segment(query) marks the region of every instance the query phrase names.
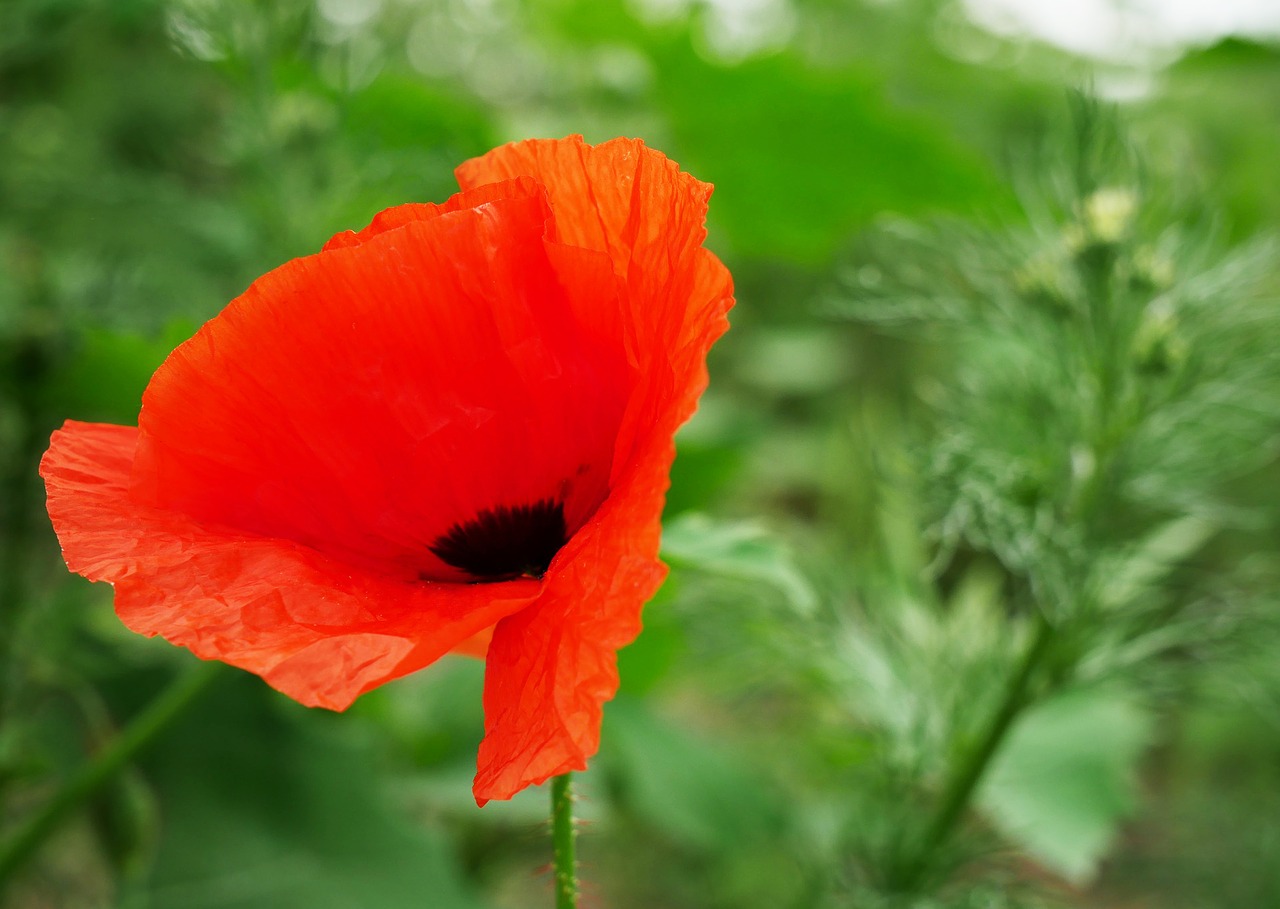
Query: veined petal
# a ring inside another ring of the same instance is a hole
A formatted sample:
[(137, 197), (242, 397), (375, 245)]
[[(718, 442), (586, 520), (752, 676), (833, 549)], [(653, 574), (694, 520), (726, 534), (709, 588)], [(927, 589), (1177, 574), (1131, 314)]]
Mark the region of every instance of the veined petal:
[[(529, 176), (546, 186), (556, 217), (549, 241), (552, 262), (581, 248), (605, 254), (624, 289), (618, 325), (634, 380), (614, 449), (608, 500), (551, 564), (544, 593), (535, 606), (498, 623), (488, 652), (485, 695), (486, 737), (481, 747), (475, 793), (478, 802), (503, 797), (566, 770), (581, 769), (597, 748), (602, 704), (617, 692), (616, 651), (638, 635), (642, 608), (666, 573), (658, 558), (661, 514), (677, 428), (691, 415), (706, 384), (705, 355), (727, 326), (726, 312), (732, 305), (732, 283), (724, 266), (702, 246), (709, 186), (681, 172), (673, 162), (635, 140), (616, 140), (593, 147), (574, 136), (564, 140), (533, 140), (502, 147), (458, 169), (459, 183), (469, 190), (490, 181)], [(573, 268), (556, 266), (566, 286), (574, 286)]]
[[(139, 500), (207, 521), (302, 543), (357, 566), (407, 579), (462, 579), (432, 551), (440, 537), (489, 510), (559, 503), (570, 533), (585, 521), (606, 495), (615, 441), (631, 384), (617, 341), (578, 319), (573, 301), (547, 256), (542, 240), (550, 216), (542, 190), (528, 180), (468, 194), (459, 202), (386, 213), (348, 244), (284, 265), (260, 280), (165, 361), (145, 393), (132, 491)], [(589, 288), (598, 306), (608, 307), (617, 287), (596, 282)], [(581, 250), (580, 271), (599, 275), (599, 256)]]
[(674, 448), (669, 441), (663, 450), (652, 452), (557, 557), (543, 582), (547, 585), (535, 605), (498, 622), (488, 651), (485, 681), (485, 736), (480, 749), (474, 791), (478, 804), (508, 798), (523, 788), (568, 771), (585, 769), (587, 760), (598, 749), (603, 702), (612, 699), (618, 687), (616, 652), (639, 635), (641, 608), (660, 586), (667, 569), (658, 559), (661, 509)]
[(370, 238), (415, 221), (424, 221), (457, 211), (477, 208), (486, 204), (512, 198), (539, 196), (542, 191), (532, 179), (524, 177), (509, 181), (496, 182), (457, 193), (444, 203), (406, 203), (383, 210), (376, 215), (368, 226), (358, 231), (345, 231), (335, 235), (324, 245), (323, 251), (358, 246)]
[[(545, 185), (555, 214), (553, 239), (564, 245), (606, 253), (625, 288), (621, 328), (628, 359), (639, 378), (614, 449), (613, 478), (620, 476), (649, 432), (671, 432), (666, 420), (673, 414), (678, 425), (690, 416), (706, 383), (705, 356), (712, 342), (729, 327), (725, 315), (732, 304), (732, 279), (723, 264), (702, 245), (706, 235), (704, 223), (712, 187), (681, 171), (676, 163), (635, 139), (615, 139), (592, 147), (579, 135), (560, 140), (530, 140), (505, 145), (458, 167), (457, 176), (464, 191), (523, 176)], [(708, 341), (708, 326), (716, 327)]]
[(113, 583), (117, 613), (128, 627), (147, 636), (161, 635), (204, 659), (217, 659), (256, 673), (277, 689), (306, 705), (343, 709), (363, 692), (425, 666), (505, 616), (524, 608), (538, 597), (542, 584), (528, 579), (492, 584), (407, 583), (351, 567), (294, 542), (257, 536), (137, 503), (128, 492), (138, 431), (131, 427), (70, 422), (54, 435), (40, 468), (48, 489), (48, 509), (69, 567), (88, 578)]
[[(699, 249), (705, 237), (704, 223), (712, 187), (681, 171), (677, 164), (639, 140), (618, 138), (595, 146), (586, 144), (579, 135), (558, 140), (536, 139), (508, 144), (462, 164), (455, 173), (464, 192), (506, 180), (530, 177), (546, 187), (556, 215), (554, 241), (608, 253), (616, 272), (640, 285), (659, 287), (666, 285), (674, 272), (684, 269), (683, 254)], [(690, 301), (676, 297), (661, 306), (664, 315), (684, 310)], [(649, 313), (655, 326), (662, 322), (657, 313)]]

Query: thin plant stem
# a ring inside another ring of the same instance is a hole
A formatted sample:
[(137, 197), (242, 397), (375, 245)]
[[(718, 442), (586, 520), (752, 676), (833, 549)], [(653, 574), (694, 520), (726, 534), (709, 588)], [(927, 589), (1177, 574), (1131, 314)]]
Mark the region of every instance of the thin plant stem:
[(908, 891), (917, 885), (922, 875), (929, 869), (936, 851), (945, 844), (968, 807), (978, 787), (1017, 717), (1028, 704), (1031, 681), (1051, 648), (1056, 627), (1042, 615), (1037, 620), (1035, 635), (1009, 680), (999, 704), (983, 734), (955, 766), (934, 813), (909, 860), (898, 867), (893, 879), (896, 889)]
[(10, 837), (0, 845), (0, 890), (12, 875), (45, 841), (73, 811), (91, 798), (109, 782), (135, 757), (156, 739), (159, 734), (202, 692), (217, 673), (217, 664), (202, 662), (178, 678), (158, 696), (101, 751), (63, 784), (61, 788)]
[(578, 885), (575, 850), (576, 833), (573, 815), (573, 800), (571, 772), (552, 778), (551, 790), (552, 806), (552, 823), (556, 909), (578, 909)]

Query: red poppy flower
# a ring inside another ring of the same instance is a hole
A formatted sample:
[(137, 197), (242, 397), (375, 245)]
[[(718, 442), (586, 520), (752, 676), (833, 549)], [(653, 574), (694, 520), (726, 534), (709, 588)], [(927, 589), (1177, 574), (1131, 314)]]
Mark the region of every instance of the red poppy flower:
[(166, 360), (144, 393), (138, 428), (69, 422), (55, 434), (42, 464), (51, 518), (72, 571), (114, 584), (116, 611), (127, 626), (259, 674), (274, 687), (305, 704), (343, 709), (362, 693), (458, 650), (486, 655), (485, 729), (474, 790), (480, 804), (584, 765), (597, 748), (602, 704), (617, 691), (616, 650), (637, 636), (641, 607), (665, 577), (659, 554), (660, 517), (677, 428), (691, 415), (706, 381), (705, 354), (726, 328), (733, 287), (725, 267), (702, 246), (709, 188), (639, 141), (618, 139), (593, 147), (575, 137), (507, 145), (458, 168), (461, 192), (442, 205), (410, 204), (383, 211), (365, 230), (336, 235), (319, 254), (289, 262), (261, 278)]

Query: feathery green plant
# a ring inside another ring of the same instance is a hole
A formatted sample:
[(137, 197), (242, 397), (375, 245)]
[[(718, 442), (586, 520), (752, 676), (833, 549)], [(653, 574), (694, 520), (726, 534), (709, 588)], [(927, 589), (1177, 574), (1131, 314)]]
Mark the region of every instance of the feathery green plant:
[[(1070, 136), (1022, 182), (1026, 222), (1011, 226), (888, 224), (864, 240), (825, 307), (833, 316), (908, 339), (920, 363), (907, 428), (861, 439), (881, 477), (873, 515), (884, 545), (858, 568), (858, 608), (838, 617), (826, 658), (833, 689), (849, 707), (855, 727), (873, 742), (866, 769), (886, 795), (852, 837), (853, 880), (883, 894), (922, 894), (942, 886), (951, 870), (992, 845), (985, 837), (957, 837), (975, 805), (1015, 843), (1068, 878), (1087, 880), (1132, 798), (1125, 779), (1148, 737), (1149, 713), (1135, 685), (1164, 661), (1188, 658), (1239, 626), (1221, 621), (1232, 566), (1214, 564), (1205, 550), (1220, 532), (1251, 534), (1264, 527), (1276, 504), (1241, 496), (1241, 481), (1275, 460), (1280, 411), (1280, 310), (1275, 306), (1277, 247), (1270, 239), (1225, 250), (1210, 207), (1148, 178), (1114, 111), (1084, 96), (1074, 100)], [(1074, 749), (1044, 743), (1079, 727), (1108, 739), (1079, 758), (1111, 771), (1116, 797), (1093, 818), (1075, 818), (1078, 844), (1055, 841), (1034, 829), (1037, 806), (1022, 802), (1014, 763), (1036, 752), (1069, 761)], [(1246, 600), (1232, 606), (1241, 622), (1263, 605)]]

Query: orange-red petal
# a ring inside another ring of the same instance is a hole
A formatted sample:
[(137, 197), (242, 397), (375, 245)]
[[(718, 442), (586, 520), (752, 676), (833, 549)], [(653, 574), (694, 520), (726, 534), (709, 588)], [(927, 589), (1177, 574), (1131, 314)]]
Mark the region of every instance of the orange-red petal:
[(639, 634), (641, 607), (658, 590), (667, 569), (658, 559), (661, 507), (674, 448), (668, 444), (665, 454), (657, 452), (617, 489), (596, 515), (561, 552), (544, 581), (545, 590), (533, 606), (498, 622), (488, 649), (484, 697), (486, 734), (480, 749), (474, 791), (479, 805), (492, 798), (507, 799), (524, 787), (568, 771), (581, 770), (598, 748), (603, 703), (613, 697), (618, 687), (616, 652)]
[(70, 422), (54, 436), (40, 467), (47, 484), (49, 513), (69, 567), (88, 578), (114, 584), (117, 614), (128, 627), (147, 636), (160, 635), (206, 659), (217, 659), (259, 674), (274, 687), (304, 704), (342, 710), (363, 692), (425, 666), (503, 617), (528, 606), (539, 595), (541, 584), (530, 579), (487, 585), (408, 583), (358, 570), (291, 541), (257, 536), (137, 503), (129, 495), (129, 480), (138, 433), (131, 427)]
[(614, 477), (623, 471), (646, 432), (671, 430), (660, 412), (675, 407), (677, 424), (690, 416), (706, 383), (705, 358), (711, 344), (729, 327), (725, 315), (733, 303), (731, 275), (718, 258), (704, 248), (706, 207), (713, 187), (681, 171), (677, 164), (639, 140), (619, 138), (591, 147), (578, 135), (559, 140), (530, 140), (504, 145), (457, 168), (459, 183), (467, 191), (495, 182), (529, 176), (546, 187), (554, 213), (555, 237), (559, 244), (606, 253), (625, 288), (621, 330), (628, 357), (643, 386), (633, 395), (614, 450)]
[[(609, 499), (555, 559), (545, 579), (546, 590), (533, 607), (499, 622), (488, 650), (485, 693), (486, 737), (481, 747), (475, 793), (478, 802), (503, 797), (558, 773), (582, 768), (597, 748), (602, 704), (617, 691), (616, 651), (639, 633), (641, 608), (660, 583), (666, 571), (658, 559), (661, 514), (677, 427), (691, 415), (706, 383), (705, 356), (727, 325), (725, 314), (732, 304), (732, 287), (726, 268), (702, 246), (708, 187), (683, 172), (671, 161), (635, 140), (615, 140), (593, 147), (574, 136), (564, 140), (533, 140), (502, 147), (458, 169), (459, 183), (468, 190), (492, 181), (528, 176), (546, 186), (555, 216), (555, 233), (549, 236), (552, 262), (581, 248), (605, 254), (623, 288), (618, 326), (634, 381), (614, 450)], [(576, 282), (572, 268), (557, 267), (567, 286)]]
[[(589, 292), (598, 307), (616, 306), (616, 287), (596, 281), (569, 293), (546, 254), (542, 239), (550, 216), (542, 191), (528, 180), (463, 195), (477, 206), (414, 207), (412, 212), (387, 213), (347, 245), (288, 263), (263, 277), (169, 357), (144, 394), (133, 491), (140, 500), (200, 519), (306, 544), (351, 564), (405, 579), (462, 577), (431, 553), (432, 542), (485, 509), (527, 505), (550, 499), (562, 502), (571, 531), (586, 520), (606, 494), (616, 438), (630, 384), (618, 341), (578, 321), (573, 293)], [(600, 275), (602, 257), (580, 250), (574, 271)]]
[(369, 238), (415, 221), (429, 220), (452, 212), (475, 208), (514, 197), (537, 197), (541, 191), (530, 178), (518, 178), (511, 181), (500, 181), (457, 193), (443, 203), (406, 203), (383, 210), (376, 215), (368, 226), (358, 231), (345, 231), (335, 235), (325, 244), (322, 251), (358, 246)]

